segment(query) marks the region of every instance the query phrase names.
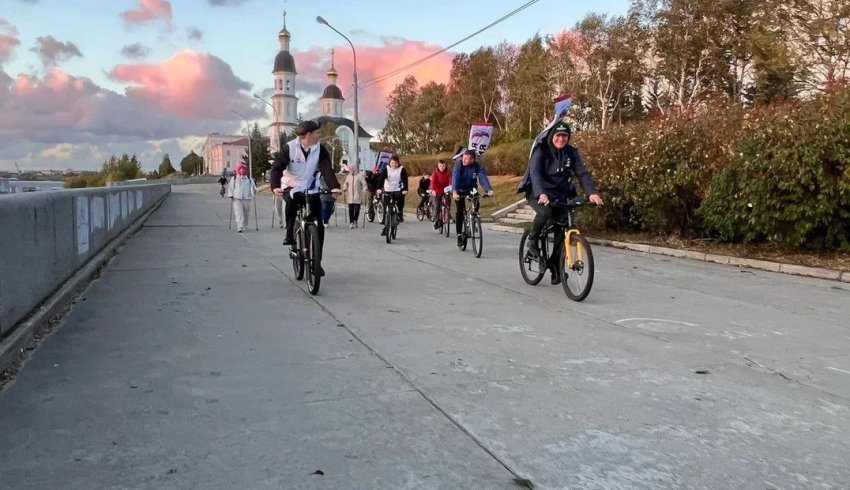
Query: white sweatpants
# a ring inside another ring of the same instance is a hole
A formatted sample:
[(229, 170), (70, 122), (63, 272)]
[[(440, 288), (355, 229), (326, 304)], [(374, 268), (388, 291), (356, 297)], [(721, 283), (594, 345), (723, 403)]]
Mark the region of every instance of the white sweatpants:
[(233, 199), (233, 206), (235, 218), (238, 230), (246, 230), (248, 225), (249, 214), (251, 202), (250, 200)]
[(284, 200), (282, 195), (274, 195), (274, 208), (276, 211), (278, 220), (281, 225), (283, 222), (283, 206)]

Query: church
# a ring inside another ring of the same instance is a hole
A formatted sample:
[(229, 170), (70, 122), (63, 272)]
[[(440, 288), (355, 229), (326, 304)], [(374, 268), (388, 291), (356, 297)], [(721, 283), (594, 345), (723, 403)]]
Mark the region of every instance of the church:
[[(290, 51), (291, 34), (287, 31), (284, 13), (284, 25), (278, 35), (280, 50), (275, 59), (273, 71), (274, 83), (274, 92), (271, 98), (272, 102), (274, 120), (269, 127), (270, 144), (272, 152), (279, 151), (281, 135), (291, 135), (298, 122), (298, 98), (295, 93), (297, 72), (294, 58)], [(310, 118), (321, 125), (330, 123), (336, 127), (335, 135), (339, 140), (343, 149), (343, 155), (335, 155), (334, 167), (346, 160), (352, 165), (357, 161), (354, 157), (356, 150), (354, 135), (354, 121), (343, 116), (343, 104), (345, 100), (342, 92), (337, 85), (338, 73), (334, 67), (332, 50), (331, 55), (331, 65), (327, 73), (327, 84), (319, 100), (322, 112), (321, 116)], [(366, 169), (371, 168), (375, 160), (375, 154), (370, 147), (371, 135), (360, 126), (359, 131), (359, 139), (361, 168)]]

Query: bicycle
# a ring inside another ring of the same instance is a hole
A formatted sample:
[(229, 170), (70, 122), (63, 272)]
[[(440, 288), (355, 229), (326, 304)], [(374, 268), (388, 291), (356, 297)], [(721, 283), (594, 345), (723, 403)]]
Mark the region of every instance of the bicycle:
[[(468, 195), (462, 195), (462, 199), (465, 201), (465, 217), (461, 234), (460, 235), (462, 244), (457, 247), (462, 251), (466, 251), (468, 239), (472, 239), (473, 250), (476, 258), (480, 258), (483, 250), (483, 232), (479, 215), (480, 201), (481, 194), (478, 193), (477, 189), (473, 188)], [(459, 202), (459, 206), (464, 205)], [(486, 194), (482, 197), (488, 197)]]
[[(296, 193), (292, 201), (296, 208), (296, 219), (293, 232), (295, 244), (290, 250), (290, 257), (292, 261), (296, 280), (302, 280), (306, 273), (308, 292), (312, 295), (317, 295), (321, 282), (321, 250), (318, 226), (315, 217), (307, 218), (316, 215), (311, 208), (305, 217), (305, 209), (309, 204), (304, 193)], [(326, 189), (323, 193), (330, 193)]]
[(225, 190), (225, 185), (221, 184), (223, 185), (220, 185), (220, 189), (219, 193), (221, 198), (222, 198), (225, 196), (226, 188)]
[(452, 221), (451, 216), (451, 186), (447, 186), (444, 190), (444, 194), (440, 197), (441, 201), (441, 207), (440, 218), (441, 226), (439, 230), (439, 234), (445, 234), (446, 238), (450, 237), (451, 225)]
[(541, 281), (551, 264), (548, 263), (549, 252), (549, 243), (560, 229), (564, 231), (564, 246), (561, 251), (557, 267), (561, 277), (561, 285), (566, 295), (572, 300), (579, 302), (584, 300), (589, 294), (593, 284), (594, 274), (594, 264), (592, 252), (589, 242), (580, 233), (575, 218), (577, 208), (587, 205), (579, 197), (566, 203), (549, 202), (549, 206), (566, 209), (558, 218), (547, 222), (538, 239), (539, 257), (533, 257), (528, 248), (530, 230), (526, 230), (520, 241), (519, 252), (519, 263), (521, 274), (527, 284), (536, 285)]
[(427, 217), (429, 221), (433, 222), (434, 218), (434, 214), (433, 210), (434, 208), (430, 193), (427, 193), (421, 200), (416, 210), (417, 218), (420, 222), (424, 220)]
[(370, 193), (371, 195), (366, 212), (366, 217), (369, 222), (374, 222), (377, 216), (379, 222), (383, 222), (384, 211), (382, 202), (379, 195), (376, 193)]
[(383, 229), (387, 245), (397, 238), (397, 229), (399, 222), (400, 212), (397, 203), (397, 197), (401, 192), (387, 192), (385, 193), (389, 198), (389, 202), (384, 217), (384, 227)]

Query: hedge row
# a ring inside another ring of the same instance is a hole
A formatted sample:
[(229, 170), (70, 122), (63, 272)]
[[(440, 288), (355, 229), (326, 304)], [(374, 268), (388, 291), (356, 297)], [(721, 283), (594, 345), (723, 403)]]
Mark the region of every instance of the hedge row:
[[(742, 108), (711, 105), (694, 114), (675, 114), (648, 122), (616, 126), (605, 131), (580, 133), (574, 138), (607, 204), (601, 210), (583, 215), (586, 224), (614, 229), (713, 238), (725, 241), (770, 241), (787, 245), (820, 248), (850, 249), (850, 87), (814, 99), (748, 111)], [(526, 169), (530, 140), (492, 146), (483, 159), (490, 174), (521, 175)], [(452, 154), (420, 155), (403, 158), (404, 164), (414, 175), (433, 168), (438, 158), (449, 158)]]

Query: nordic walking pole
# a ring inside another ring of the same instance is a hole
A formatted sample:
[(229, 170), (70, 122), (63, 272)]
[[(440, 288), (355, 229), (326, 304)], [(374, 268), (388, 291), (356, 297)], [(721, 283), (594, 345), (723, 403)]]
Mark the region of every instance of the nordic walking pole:
[(233, 213), (233, 199), (231, 196), (229, 204), (230, 210), (228, 226), (229, 229), (232, 229), (231, 225), (232, 221)]

